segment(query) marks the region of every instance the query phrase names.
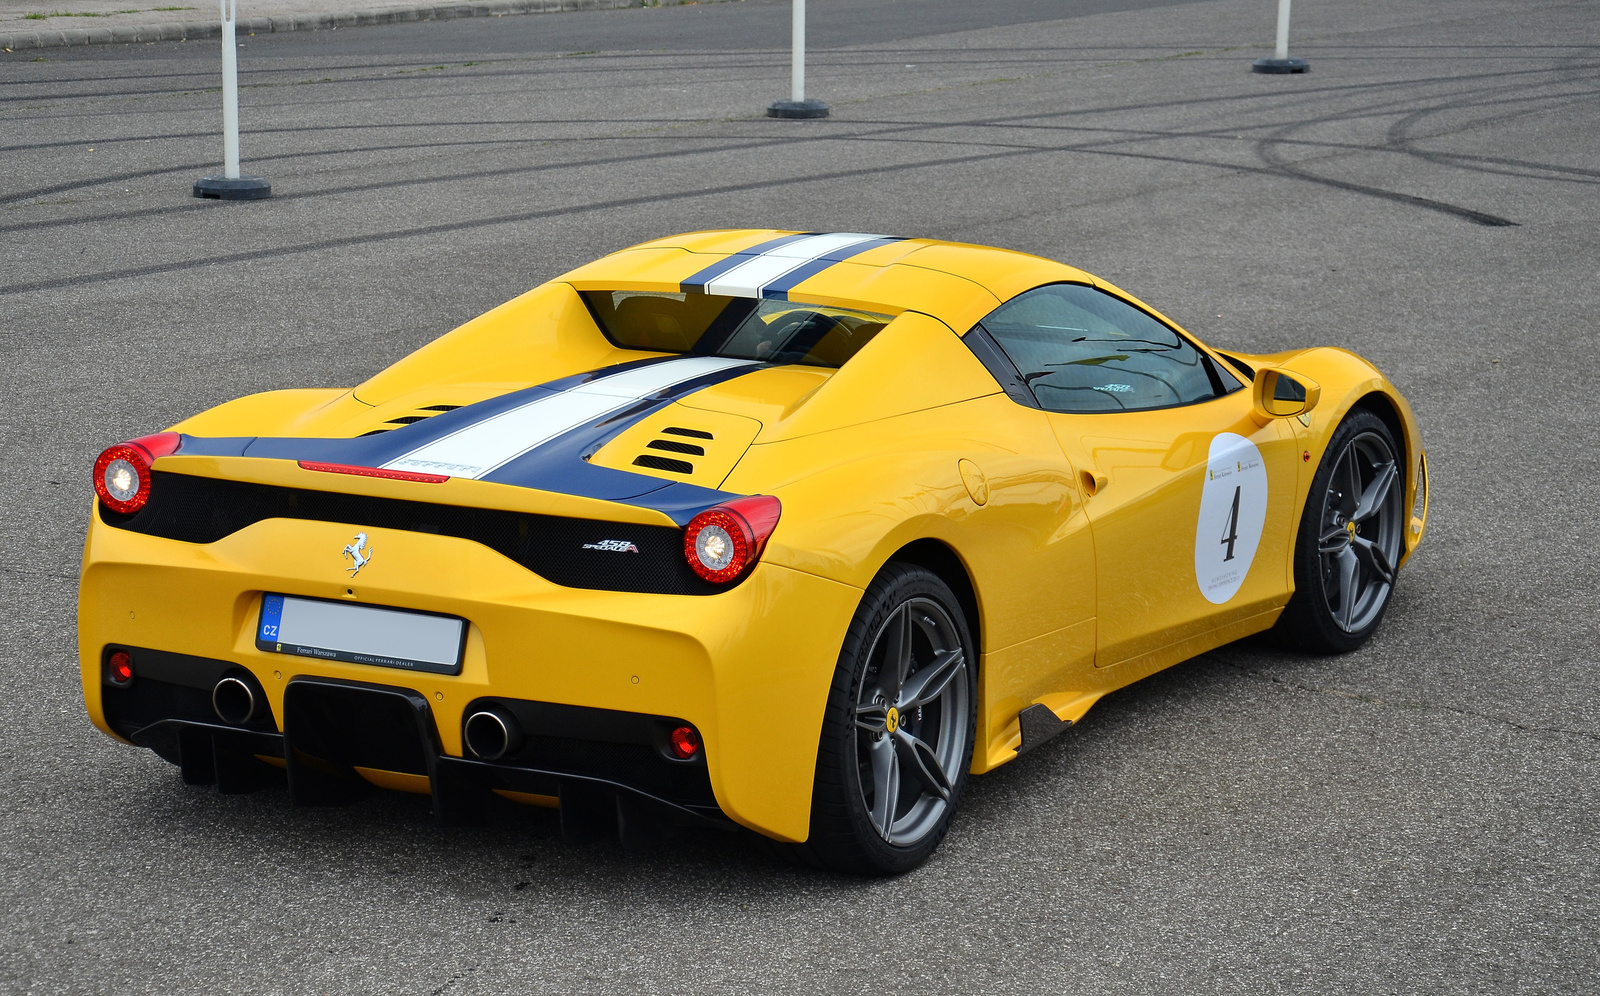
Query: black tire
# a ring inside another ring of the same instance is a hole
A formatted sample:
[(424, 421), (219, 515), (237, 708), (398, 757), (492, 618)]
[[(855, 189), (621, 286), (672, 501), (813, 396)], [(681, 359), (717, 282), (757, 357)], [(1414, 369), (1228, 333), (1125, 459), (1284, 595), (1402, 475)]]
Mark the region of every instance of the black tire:
[[(1391, 599), (1400, 555), (1404, 551), (1406, 463), (1404, 453), (1385, 422), (1369, 411), (1358, 409), (1346, 416), (1334, 433), (1309, 490), (1294, 549), (1295, 592), (1274, 630), (1280, 640), (1291, 648), (1319, 655), (1346, 654), (1362, 646), (1379, 626)], [(1372, 499), (1370, 511), (1361, 506), (1365, 498)], [(1346, 602), (1344, 592), (1355, 593)], [(1379, 486), (1387, 478), (1386, 491)]]
[[(797, 862), (852, 874), (880, 876), (904, 873), (923, 863), (941, 843), (957, 807), (971, 762), (976, 714), (976, 657), (968, 625), (953, 591), (931, 571), (912, 565), (890, 562), (869, 586), (847, 631), (827, 703), (817, 759), (809, 840), (783, 849)], [(892, 623), (897, 633), (909, 634), (911, 650), (903, 679), (895, 688), (896, 700), (877, 708), (887, 676), (883, 661), (907, 638), (887, 633)], [(902, 761), (911, 777), (902, 788), (897, 775), (887, 776), (895, 795), (877, 793), (882, 769), (876, 766), (885, 755), (896, 772)], [(875, 733), (859, 725), (863, 720), (875, 723), (881, 713), (884, 727)], [(926, 786), (940, 781), (947, 798)], [(878, 827), (887, 811), (887, 834)], [(909, 704), (904, 717), (897, 712), (901, 703)], [(906, 744), (907, 739), (919, 743), (927, 752)]]

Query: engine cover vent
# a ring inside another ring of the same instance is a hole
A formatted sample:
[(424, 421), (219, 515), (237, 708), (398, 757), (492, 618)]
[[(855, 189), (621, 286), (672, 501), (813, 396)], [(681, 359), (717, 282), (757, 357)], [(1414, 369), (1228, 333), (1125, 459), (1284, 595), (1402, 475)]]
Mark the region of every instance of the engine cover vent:
[(693, 474), (695, 468), (690, 462), (647, 454), (643, 454), (635, 458), (633, 465), (687, 475)]
[(675, 440), (657, 439), (647, 444), (648, 448), (699, 456), (704, 456), (706, 451), (703, 446), (681, 442)]
[(675, 403), (652, 413), (606, 442), (588, 458), (594, 465), (712, 488), (719, 487), (751, 444), (762, 426), (758, 421), (737, 415), (690, 409)]
[(434, 405), (416, 409), (414, 413), (390, 418), (376, 428), (360, 434), (363, 437), (377, 435), (407, 425), (422, 421), (435, 415), (445, 412), (455, 410), (462, 406), (452, 405)]

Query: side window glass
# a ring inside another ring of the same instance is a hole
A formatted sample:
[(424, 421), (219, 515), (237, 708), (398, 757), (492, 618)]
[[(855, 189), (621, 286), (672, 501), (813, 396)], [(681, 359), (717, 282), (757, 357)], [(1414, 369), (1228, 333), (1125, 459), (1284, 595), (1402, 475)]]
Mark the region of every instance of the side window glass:
[(999, 307), (981, 323), (1016, 366), (1042, 408), (1053, 411), (1083, 413), (1171, 407), (1211, 399), (1243, 386), (1177, 333), (1150, 316), (1104, 292), (1079, 284), (1054, 284), (1029, 291)]

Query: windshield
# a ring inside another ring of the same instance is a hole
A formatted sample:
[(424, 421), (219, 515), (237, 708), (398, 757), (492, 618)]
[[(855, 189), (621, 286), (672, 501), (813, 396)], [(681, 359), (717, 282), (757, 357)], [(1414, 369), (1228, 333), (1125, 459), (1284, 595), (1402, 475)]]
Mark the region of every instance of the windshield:
[(603, 333), (618, 347), (638, 350), (720, 356), (780, 363), (840, 367), (892, 320), (890, 315), (805, 303), (690, 293), (631, 291), (583, 291), (582, 296)]

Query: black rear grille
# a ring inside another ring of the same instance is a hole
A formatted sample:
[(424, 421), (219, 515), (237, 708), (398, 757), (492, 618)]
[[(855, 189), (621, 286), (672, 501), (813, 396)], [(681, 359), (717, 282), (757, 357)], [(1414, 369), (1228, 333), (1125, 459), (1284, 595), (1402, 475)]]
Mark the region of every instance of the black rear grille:
[(685, 762), (668, 757), (671, 729), (686, 724), (683, 720), (622, 711), (504, 698), (475, 699), (463, 713), (464, 718), (490, 704), (512, 712), (525, 736), (519, 749), (495, 762), (499, 767), (528, 769), (600, 779), (611, 783), (629, 786), (675, 804), (690, 807), (716, 808), (716, 804), (704, 756)]
[(256, 484), (153, 471), (150, 499), (141, 511), (125, 517), (100, 506), (101, 519), (110, 526), (189, 543), (212, 543), (255, 523), (272, 518), (298, 519), (453, 536), (487, 546), (555, 584), (576, 588), (704, 596), (728, 589), (702, 580), (690, 569), (683, 555), (683, 531), (677, 527), (641, 525), (468, 507)]
[[(212, 692), (218, 681), (228, 675), (248, 675), (245, 671), (231, 662), (143, 648), (107, 646), (102, 653), (103, 660), (115, 649), (125, 650), (131, 655), (135, 678), (128, 686), (102, 685), (102, 705), (107, 723), (121, 735), (130, 739), (140, 730), (160, 721), (173, 719), (212, 724), (219, 722), (213, 708)], [(272, 732), (277, 728), (269, 711), (246, 726), (254, 730)]]
[(540, 736), (528, 736), (518, 754), (505, 760), (506, 764), (600, 779), (638, 789), (678, 805), (708, 807), (717, 806), (705, 764), (688, 765), (668, 760), (652, 747), (638, 744), (610, 743), (584, 739)]

